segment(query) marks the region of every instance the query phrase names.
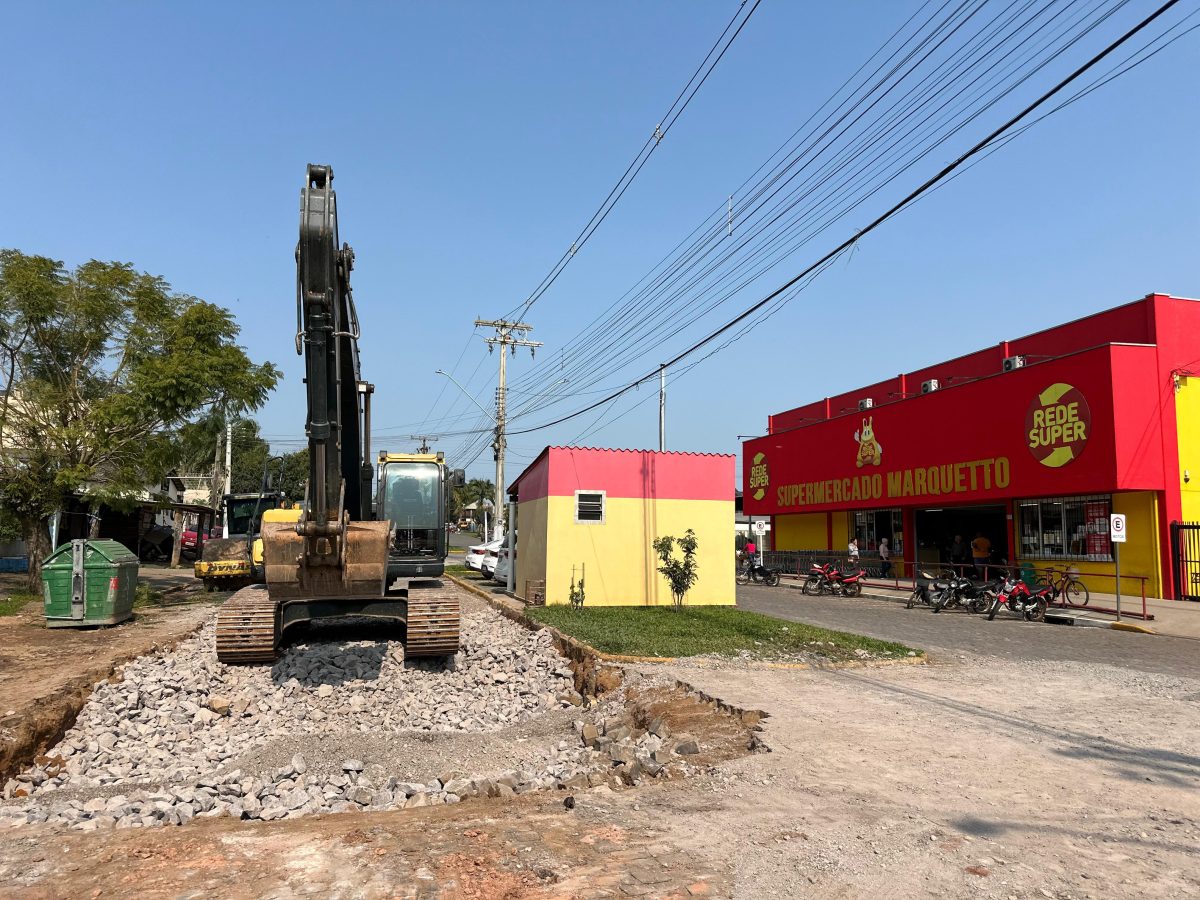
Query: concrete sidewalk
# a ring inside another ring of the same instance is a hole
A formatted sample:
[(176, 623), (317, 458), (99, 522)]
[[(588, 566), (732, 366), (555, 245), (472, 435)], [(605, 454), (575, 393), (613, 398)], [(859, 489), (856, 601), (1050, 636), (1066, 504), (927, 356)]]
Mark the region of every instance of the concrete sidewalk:
[[(1122, 622), (1146, 627), (1155, 633), (1200, 640), (1200, 603), (1152, 598), (1146, 598), (1146, 611), (1155, 618), (1143, 622), (1142, 618), (1127, 616), (1130, 611), (1142, 612), (1142, 601), (1140, 595), (1133, 597), (1122, 595)], [(1116, 621), (1115, 615), (1096, 611), (1093, 607), (1116, 609), (1116, 595), (1092, 593), (1087, 607), (1051, 607), (1054, 612), (1071, 614), (1085, 623), (1109, 624)], [(862, 596), (874, 599), (905, 602), (911, 594), (911, 589), (902, 587), (898, 589), (875, 583), (865, 583)], [(799, 580), (788, 578), (783, 582), (797, 589), (802, 585)]]

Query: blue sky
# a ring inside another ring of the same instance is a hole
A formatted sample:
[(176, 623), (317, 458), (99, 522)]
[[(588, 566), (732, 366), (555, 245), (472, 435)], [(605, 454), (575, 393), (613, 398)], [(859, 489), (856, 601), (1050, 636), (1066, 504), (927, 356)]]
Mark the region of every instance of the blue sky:
[[(303, 436), (301, 366), (292, 349), (297, 198), (310, 160), (334, 166), (343, 236), (356, 250), (355, 291), (364, 328), (363, 375), (376, 384), (376, 446), (411, 450), (407, 435), (479, 428), (479, 412), (433, 371), (450, 368), (488, 406), (497, 367), (471, 322), (501, 316), (528, 295), (592, 213), (738, 6), (732, 2), (570, 4), (545, 2), (409, 4), (27, 4), (6, 11), (8, 96), (0, 146), (6, 176), (0, 244), (77, 263), (92, 257), (124, 260), (235, 312), (252, 356), (281, 364), (287, 378), (258, 418), (279, 449), (292, 449)], [(767, 414), (1154, 292), (1200, 297), (1196, 266), (1200, 191), (1195, 162), (1200, 129), (1195, 33), (1124, 78), (1041, 124), (860, 243), (764, 326), (669, 385), (668, 444), (671, 449), (736, 452), (736, 435), (762, 433)], [(547, 358), (640, 277), (738, 185), (920, 4), (913, 2), (810, 4), (767, 0), (596, 236), (527, 316)], [(560, 426), (510, 438), (510, 479), (547, 443), (655, 447), (658, 409), (648, 385), (608, 410)], [(864, 209), (754, 284), (729, 310), (748, 304), (869, 220)], [(434, 443), (462, 465), (470, 436), (447, 436)], [(513, 424), (533, 426), (583, 404), (577, 399)], [(970, 144), (963, 138), (930, 161), (941, 166)], [(470, 464), (471, 476), (491, 476), (491, 452)], [(511, 359), (514, 379), (531, 369), (525, 352)], [(635, 356), (625, 361), (640, 374), (659, 359)], [(1134, 2), (1121, 23), (1154, 6)]]

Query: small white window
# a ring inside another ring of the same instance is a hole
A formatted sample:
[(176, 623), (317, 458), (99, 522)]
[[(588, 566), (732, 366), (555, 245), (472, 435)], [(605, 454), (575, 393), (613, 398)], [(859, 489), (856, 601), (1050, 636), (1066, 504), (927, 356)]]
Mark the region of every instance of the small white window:
[(603, 523), (605, 519), (605, 491), (575, 491), (575, 522), (587, 524), (594, 523)]

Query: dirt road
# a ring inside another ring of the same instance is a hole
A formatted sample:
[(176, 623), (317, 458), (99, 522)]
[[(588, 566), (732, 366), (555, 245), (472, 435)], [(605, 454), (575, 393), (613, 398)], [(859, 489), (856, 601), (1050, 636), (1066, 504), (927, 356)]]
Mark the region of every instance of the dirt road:
[(7, 895), (40, 898), (88, 894), (159, 896), (507, 897), (799, 897), (1170, 898), (1200, 894), (1195, 854), (1200, 828), (1200, 680), (1101, 662), (997, 658), (946, 648), (935, 654), (935, 665), (824, 671), (702, 666), (644, 667), (655, 675), (679, 678), (737, 707), (767, 710), (762, 736), (773, 752), (726, 759), (689, 778), (612, 792), (609, 787), (574, 791), (575, 808), (564, 807), (562, 791), (428, 808), (309, 817), (266, 824), (212, 818), (179, 827), (82, 832), (35, 825), (9, 830), (0, 846), (0, 879)]
[[(1196, 896), (1200, 891), (1196, 854), (1200, 823), (1200, 681), (1079, 663), (1015, 663), (969, 657), (944, 665), (830, 672), (759, 672), (731, 669), (680, 669), (678, 675), (732, 703), (751, 702), (770, 712), (765, 737), (775, 752), (729, 762), (714, 781), (708, 808), (670, 814), (681, 830), (703, 836), (737, 865), (734, 897), (892, 897), (947, 896), (1084, 898)], [(698, 784), (695, 799), (706, 798)]]

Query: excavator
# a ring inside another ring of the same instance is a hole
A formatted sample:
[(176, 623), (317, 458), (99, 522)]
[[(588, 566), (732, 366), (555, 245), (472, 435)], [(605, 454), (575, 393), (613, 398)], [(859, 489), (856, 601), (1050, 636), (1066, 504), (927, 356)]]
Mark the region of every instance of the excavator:
[(358, 347), (360, 328), (349, 284), (355, 255), (348, 244), (340, 245), (332, 168), (310, 164), (301, 194), (300, 233), (297, 248), (297, 313), (296, 350), (305, 360), (309, 470), (304, 502), (299, 509), (264, 512), (261, 533), (266, 584), (245, 587), (231, 595), (217, 613), (216, 651), (219, 661), (234, 664), (267, 663), (276, 659), (283, 634), (294, 624), (354, 616), (405, 624), (405, 657), (452, 656), (459, 648), (460, 613), (457, 595), (441, 583), (445, 554), (445, 491), (448, 475), (442, 455), (379, 454), (378, 495), (371, 503), (375, 471), (370, 449), (370, 402), (375, 386), (362, 379)]

